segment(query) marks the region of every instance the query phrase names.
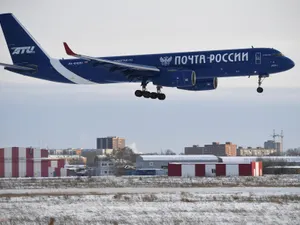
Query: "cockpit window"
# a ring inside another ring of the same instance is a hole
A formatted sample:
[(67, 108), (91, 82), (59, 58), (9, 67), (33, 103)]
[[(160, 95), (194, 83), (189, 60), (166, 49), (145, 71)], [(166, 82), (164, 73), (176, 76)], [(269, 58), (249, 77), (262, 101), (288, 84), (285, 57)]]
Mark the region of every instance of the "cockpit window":
[(280, 53), (274, 53), (273, 56), (281, 57), (285, 56), (283, 54), (279, 52)]

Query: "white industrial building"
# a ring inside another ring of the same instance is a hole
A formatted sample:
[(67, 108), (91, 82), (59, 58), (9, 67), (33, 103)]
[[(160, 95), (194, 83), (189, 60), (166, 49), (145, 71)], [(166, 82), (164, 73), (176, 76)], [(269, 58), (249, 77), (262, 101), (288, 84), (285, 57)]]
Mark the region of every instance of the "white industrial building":
[(298, 156), (248, 156), (242, 157), (244, 156), (228, 157), (222, 157), (224, 156), (220, 157), (224, 163), (247, 163), (254, 162), (262, 160), (268, 160), (280, 162), (279, 161), (285, 162), (296, 163), (300, 163), (300, 157)]
[(139, 169), (147, 168), (160, 169), (165, 169), (168, 167), (168, 163), (175, 162), (215, 162), (213, 163), (221, 162), (220, 158), (214, 155), (138, 155), (136, 159), (136, 168)]

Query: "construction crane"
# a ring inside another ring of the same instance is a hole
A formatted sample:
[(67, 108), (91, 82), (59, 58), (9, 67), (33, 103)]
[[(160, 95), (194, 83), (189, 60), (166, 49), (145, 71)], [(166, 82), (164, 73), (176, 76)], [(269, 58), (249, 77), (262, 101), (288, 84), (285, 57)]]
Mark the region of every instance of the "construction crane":
[(284, 135), (283, 134), (283, 130), (281, 130), (281, 134), (276, 134), (275, 132), (275, 128), (273, 131), (273, 135), (270, 135), (273, 137), (274, 145), (275, 149), (276, 147), (276, 137), (277, 137), (281, 138), (280, 142), (281, 144), (281, 146), (280, 153), (284, 152), (283, 151), (283, 139)]

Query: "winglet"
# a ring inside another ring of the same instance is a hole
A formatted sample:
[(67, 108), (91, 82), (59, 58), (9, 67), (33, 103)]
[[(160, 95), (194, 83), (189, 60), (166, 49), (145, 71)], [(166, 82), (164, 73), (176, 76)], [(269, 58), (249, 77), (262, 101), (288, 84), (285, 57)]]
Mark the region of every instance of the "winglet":
[(68, 55), (73, 55), (71, 56), (78, 55), (72, 51), (66, 42), (63, 42), (65, 50)]

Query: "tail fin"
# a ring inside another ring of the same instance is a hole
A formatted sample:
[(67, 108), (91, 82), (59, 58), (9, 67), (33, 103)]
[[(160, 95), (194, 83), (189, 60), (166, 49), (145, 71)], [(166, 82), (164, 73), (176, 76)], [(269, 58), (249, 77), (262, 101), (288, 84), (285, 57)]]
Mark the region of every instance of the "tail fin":
[(0, 14), (0, 22), (4, 35), (11, 57), (14, 64), (26, 66), (27, 65), (41, 65), (39, 64), (49, 63), (49, 56), (45, 53), (37, 42), (30, 34), (20, 22), (15, 18), (13, 14), (9, 13), (5, 14)]

